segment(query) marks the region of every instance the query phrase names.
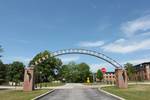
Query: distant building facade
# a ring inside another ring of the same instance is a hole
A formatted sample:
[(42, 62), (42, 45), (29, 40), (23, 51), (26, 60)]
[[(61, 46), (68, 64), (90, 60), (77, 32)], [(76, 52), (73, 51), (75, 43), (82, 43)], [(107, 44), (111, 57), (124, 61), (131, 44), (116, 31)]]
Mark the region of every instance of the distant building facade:
[(135, 73), (131, 79), (132, 80), (150, 80), (150, 62), (144, 62), (146, 63), (142, 63), (134, 66), (135, 70)]
[[(106, 72), (103, 76), (103, 80), (102, 81), (109, 84), (115, 84), (116, 81), (115, 76), (115, 72)], [(99, 82), (99, 79), (96, 78), (96, 81)]]
[(116, 80), (115, 77), (115, 72), (106, 72), (104, 75), (104, 82), (110, 83), (114, 84)]

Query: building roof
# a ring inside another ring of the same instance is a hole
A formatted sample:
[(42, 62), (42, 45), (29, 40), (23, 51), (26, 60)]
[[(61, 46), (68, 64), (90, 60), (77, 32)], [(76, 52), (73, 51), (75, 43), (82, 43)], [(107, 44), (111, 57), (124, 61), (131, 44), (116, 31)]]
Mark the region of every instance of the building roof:
[[(115, 72), (107, 72), (104, 74), (115, 74)], [(94, 74), (96, 74), (95, 72)]]
[(136, 67), (141, 67), (146, 64), (150, 64), (150, 62), (146, 62), (133, 66)]
[(107, 72), (104, 74), (115, 74), (115, 72)]

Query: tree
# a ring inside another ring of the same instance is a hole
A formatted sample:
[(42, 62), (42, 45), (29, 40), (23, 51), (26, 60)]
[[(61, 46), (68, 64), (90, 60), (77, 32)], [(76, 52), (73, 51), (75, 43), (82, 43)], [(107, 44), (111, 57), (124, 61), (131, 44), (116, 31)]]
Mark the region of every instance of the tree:
[(7, 68), (6, 67), (0, 59), (0, 84), (1, 84), (7, 81)]
[(63, 65), (61, 68), (60, 72), (61, 76), (61, 77), (63, 80), (64, 81), (65, 81), (69, 82), (70, 80), (70, 70), (68, 65)]
[[(84, 82), (87, 81), (87, 77), (90, 77), (90, 73), (91, 74), (89, 65), (88, 65), (85, 63), (81, 63), (77, 65), (80, 78), (80, 82)], [(90, 79), (92, 79), (91, 77)]]
[(131, 79), (135, 73), (135, 67), (134, 69), (133, 64), (129, 63), (127, 63), (124, 65), (126, 70), (127, 70), (127, 74), (129, 78), (130, 81)]
[(60, 74), (61, 74), (61, 78), (66, 80), (66, 82), (75, 82), (76, 80), (75, 81), (76, 77), (76, 74), (75, 76), (76, 72), (75, 66), (76, 66), (75, 62), (70, 62), (66, 65), (64, 65), (61, 67)]
[(88, 79), (86, 78), (91, 76), (90, 67), (85, 63), (83, 63), (77, 64), (73, 62), (68, 63), (70, 64), (64, 65), (62, 66), (61, 71), (61, 75), (62, 79), (64, 79), (68, 82), (85, 82), (85, 81)]
[(9, 78), (8, 76), (9, 81), (15, 82), (15, 85), (18, 85), (16, 84), (22, 81), (23, 81), (24, 75), (24, 68), (25, 66), (22, 62), (16, 61), (14, 62), (11, 64), (10, 63), (9, 69), (9, 73), (8, 74)]
[(38, 54), (30, 61), (29, 66), (34, 65), (36, 61), (37, 62), (40, 58), (41, 59), (46, 56), (47, 56), (49, 57), (42, 62), (35, 66), (35, 77), (36, 75), (35, 79), (36, 83), (42, 82), (46, 82), (53, 81), (50, 79), (55, 79), (53, 78), (57, 79), (57, 77), (54, 73), (54, 69), (57, 69), (59, 72), (60, 68), (60, 67), (62, 64), (61, 60), (50, 56), (50, 54), (47, 50), (43, 52), (41, 52)]
[(97, 71), (97, 75), (96, 76), (98, 80), (99, 78), (100, 82), (103, 78), (103, 74), (100, 69)]

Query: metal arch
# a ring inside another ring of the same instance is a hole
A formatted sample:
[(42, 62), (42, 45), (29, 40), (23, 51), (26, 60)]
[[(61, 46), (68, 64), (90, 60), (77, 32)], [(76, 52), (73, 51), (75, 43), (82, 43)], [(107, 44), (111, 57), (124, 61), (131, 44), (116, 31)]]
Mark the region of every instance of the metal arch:
[(67, 54), (84, 54), (96, 57), (101, 59), (109, 63), (115, 67), (118, 68), (122, 68), (122, 65), (118, 63), (118, 62), (107, 56), (105, 54), (90, 50), (82, 49), (63, 49), (65, 50), (54, 51), (56, 52), (51, 52), (51, 56), (55, 56), (54, 57)]

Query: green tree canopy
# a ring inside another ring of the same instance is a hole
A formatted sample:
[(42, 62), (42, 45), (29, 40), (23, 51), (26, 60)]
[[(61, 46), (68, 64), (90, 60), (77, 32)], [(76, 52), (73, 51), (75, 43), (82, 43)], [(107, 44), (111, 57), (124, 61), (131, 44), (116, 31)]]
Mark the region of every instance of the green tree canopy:
[(103, 78), (103, 74), (101, 70), (99, 69), (97, 72), (97, 76), (96, 74), (97, 79), (102, 80)]
[(81, 76), (80, 79), (81, 82), (85, 82), (87, 79), (87, 77), (90, 77), (90, 73), (91, 74), (89, 65), (88, 65), (85, 63), (81, 63), (77, 65), (79, 73), (79, 76)]
[(126, 70), (127, 70), (127, 74), (129, 78), (129, 80), (130, 80), (132, 76), (135, 72), (135, 67), (134, 69), (133, 64), (129, 63), (127, 63), (124, 65)]
[(7, 81), (7, 68), (6, 67), (0, 59), (0, 84), (1, 84)]
[(47, 82), (52, 80), (50, 79), (57, 78), (55, 74), (54, 76), (54, 69), (57, 69), (58, 71), (60, 70), (60, 66), (62, 66), (62, 63), (60, 59), (53, 57), (50, 56), (50, 52), (49, 52), (46, 50), (47, 51), (41, 52), (34, 57), (33, 60), (30, 61), (29, 66), (34, 65), (37, 60), (38, 62), (38, 60), (43, 58), (43, 57), (47, 56), (49, 57), (42, 62), (35, 66), (36, 81), (37, 83), (40, 82)]
[(60, 71), (61, 77), (62, 79), (66, 79), (64, 80), (62, 81), (66, 81), (67, 80), (68, 83), (70, 80), (70, 75), (71, 77), (70, 73), (71, 74), (70, 70), (71, 70), (68, 65), (63, 65)]
[(77, 63), (71, 62), (69, 64), (65, 65), (62, 66), (61, 71), (61, 77), (63, 78), (68, 82), (85, 82), (87, 79), (87, 77), (90, 77), (91, 72), (90, 71), (90, 67), (85, 63), (75, 64)]
[(17, 61), (14, 61), (13, 63), (9, 65), (8, 76), (9, 81), (14, 81), (12, 82), (18, 83), (22, 81), (23, 81), (24, 75), (24, 69), (25, 65), (21, 62)]

